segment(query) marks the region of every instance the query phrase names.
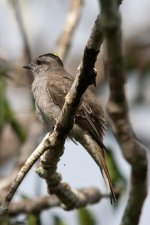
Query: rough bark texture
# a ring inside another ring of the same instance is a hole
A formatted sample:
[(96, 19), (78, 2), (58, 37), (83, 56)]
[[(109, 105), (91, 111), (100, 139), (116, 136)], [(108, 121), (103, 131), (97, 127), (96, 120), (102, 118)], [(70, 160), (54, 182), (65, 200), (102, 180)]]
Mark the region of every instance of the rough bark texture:
[(121, 41), (120, 18), (117, 8), (117, 2), (110, 0), (101, 0), (102, 20), (102, 26), (105, 33), (106, 40), (107, 54), (108, 58), (107, 61), (108, 77), (110, 92), (107, 108), (108, 113), (110, 117), (113, 131), (120, 145), (123, 154), (126, 160), (130, 163), (131, 167), (131, 187), (127, 204), (123, 217), (121, 224), (123, 225), (138, 224), (141, 212), (143, 205), (147, 192), (147, 160), (146, 151), (143, 145), (137, 141), (131, 125), (129, 120), (128, 111), (128, 106), (126, 98), (124, 86), (125, 82), (124, 66), (123, 61)]

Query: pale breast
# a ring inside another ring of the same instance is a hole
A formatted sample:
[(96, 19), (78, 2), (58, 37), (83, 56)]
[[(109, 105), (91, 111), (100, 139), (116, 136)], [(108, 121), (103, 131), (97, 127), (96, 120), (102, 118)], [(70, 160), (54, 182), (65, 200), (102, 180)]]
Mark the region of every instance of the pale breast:
[(32, 92), (35, 100), (36, 108), (37, 113), (41, 121), (44, 125), (44, 126), (47, 131), (51, 131), (53, 128), (55, 124), (56, 120), (59, 115), (61, 110), (60, 109), (58, 106), (54, 105), (54, 104), (47, 90), (47, 79), (43, 78), (39, 77), (41, 78), (35, 78), (35, 79), (32, 85)]

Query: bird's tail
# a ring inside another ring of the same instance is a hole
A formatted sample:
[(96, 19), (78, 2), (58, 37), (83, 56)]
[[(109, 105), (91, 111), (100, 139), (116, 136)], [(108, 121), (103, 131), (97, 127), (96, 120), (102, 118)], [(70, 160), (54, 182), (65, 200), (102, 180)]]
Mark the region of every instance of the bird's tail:
[(111, 204), (116, 203), (116, 198), (114, 192), (112, 183), (110, 175), (106, 164), (104, 151), (105, 149), (104, 145), (103, 148), (103, 149), (99, 146), (98, 145), (99, 149), (97, 150), (98, 149), (94, 150), (97, 151), (96, 154), (97, 155), (96, 159), (98, 159), (96, 163), (97, 163), (100, 169), (105, 183), (108, 193), (110, 196), (110, 198)]
[(84, 132), (78, 132), (77, 136), (74, 138), (78, 141), (79, 141), (88, 152), (94, 160), (100, 169), (106, 185), (106, 187), (110, 196), (111, 203), (116, 203), (116, 198), (114, 193), (112, 184), (108, 169), (107, 170), (107, 166), (105, 160), (104, 152), (104, 148), (100, 147), (98, 143), (93, 140), (88, 134), (84, 134)]
[(97, 155), (98, 161), (97, 163), (100, 169), (105, 183), (108, 193), (110, 196), (110, 198), (111, 204), (116, 203), (116, 198), (114, 192), (112, 183), (111, 179), (106, 163), (105, 156), (105, 152), (104, 150), (106, 149), (104, 145), (102, 144), (100, 145), (102, 146), (98, 146), (99, 149), (95, 151), (97, 151)]
[(116, 199), (113, 188), (109, 172), (105, 163), (104, 161), (101, 166), (101, 172), (104, 179), (105, 184), (108, 192), (110, 194), (110, 198), (111, 204), (116, 203)]

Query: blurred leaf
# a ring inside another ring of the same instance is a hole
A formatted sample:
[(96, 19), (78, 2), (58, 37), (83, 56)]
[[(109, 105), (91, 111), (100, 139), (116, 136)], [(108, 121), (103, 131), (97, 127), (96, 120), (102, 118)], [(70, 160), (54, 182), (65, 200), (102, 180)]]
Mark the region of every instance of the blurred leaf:
[(24, 142), (26, 138), (26, 135), (24, 131), (19, 123), (15, 117), (13, 111), (12, 111), (10, 106), (6, 98), (5, 93), (5, 83), (2, 76), (2, 74), (0, 71), (0, 133), (1, 133), (3, 126), (5, 122), (9, 122), (11, 124), (13, 131), (14, 131), (21, 142)]
[(56, 215), (54, 215), (53, 218), (54, 223), (52, 224), (57, 225), (66, 225), (62, 219), (58, 216)]
[(41, 225), (40, 216), (40, 214), (36, 214), (30, 213), (27, 215), (27, 225)]
[(92, 215), (92, 213), (86, 208), (82, 208), (77, 211), (78, 215), (78, 217), (79, 225), (96, 225), (96, 221), (94, 217), (94, 215)]
[(23, 221), (21, 221), (17, 218), (19, 217), (12, 217), (12, 218), (7, 215), (8, 216), (3, 217), (5, 218), (0, 219), (0, 225), (25, 225), (25, 222)]
[(5, 99), (4, 103), (5, 111), (5, 116), (7, 121), (11, 124), (13, 131), (14, 131), (21, 142), (24, 142), (26, 138), (26, 135), (20, 124), (15, 117), (14, 114), (11, 109), (9, 104), (7, 100)]
[(30, 200), (31, 198), (26, 195), (27, 194), (21, 193), (20, 196), (22, 200)]
[(5, 84), (2, 77), (2, 75), (0, 72), (0, 133), (1, 133), (5, 119), (4, 108), (4, 104), (5, 90)]
[(126, 186), (126, 182), (127, 183), (125, 178), (121, 173), (119, 169), (113, 154), (113, 151), (109, 148), (107, 148), (106, 157), (106, 161), (111, 178), (113, 186), (115, 187), (115, 191), (118, 191), (118, 195), (119, 193), (121, 194), (124, 190)]
[(9, 217), (7, 216), (3, 217), (5, 218), (0, 219), (0, 225), (10, 225)]

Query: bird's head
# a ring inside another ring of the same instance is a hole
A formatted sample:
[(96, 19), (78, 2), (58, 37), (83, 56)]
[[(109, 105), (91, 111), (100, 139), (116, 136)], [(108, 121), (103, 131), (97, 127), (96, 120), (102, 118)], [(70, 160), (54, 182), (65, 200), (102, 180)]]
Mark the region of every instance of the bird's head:
[(51, 53), (49, 53), (41, 55), (37, 58), (31, 63), (24, 66), (23, 67), (23, 68), (31, 70), (35, 76), (39, 74), (41, 74), (41, 75), (47, 71), (51, 71), (57, 69), (64, 66), (63, 65), (63, 64), (60, 58), (56, 55)]

